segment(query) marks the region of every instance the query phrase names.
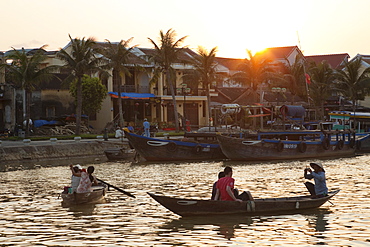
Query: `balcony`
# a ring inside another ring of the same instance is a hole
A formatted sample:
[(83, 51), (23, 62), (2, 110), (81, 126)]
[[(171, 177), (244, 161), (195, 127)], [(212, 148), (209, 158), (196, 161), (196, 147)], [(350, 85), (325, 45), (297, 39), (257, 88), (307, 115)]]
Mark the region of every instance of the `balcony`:
[(148, 86), (132, 85), (122, 85), (121, 88), (121, 92), (136, 93), (150, 93), (150, 87)]

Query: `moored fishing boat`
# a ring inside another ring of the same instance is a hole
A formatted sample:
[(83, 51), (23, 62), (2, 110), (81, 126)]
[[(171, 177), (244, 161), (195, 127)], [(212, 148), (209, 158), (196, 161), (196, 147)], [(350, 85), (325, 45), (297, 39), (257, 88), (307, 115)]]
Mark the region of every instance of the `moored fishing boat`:
[(96, 186), (92, 186), (93, 191), (92, 192), (84, 193), (68, 193), (68, 189), (65, 189), (61, 194), (62, 200), (62, 206), (65, 207), (69, 207), (75, 205), (91, 203), (96, 203), (101, 202), (105, 199), (105, 195), (107, 191), (107, 185), (103, 184), (101, 184)]
[(169, 210), (181, 216), (210, 215), (232, 214), (251, 215), (261, 215), (275, 213), (277, 214), (282, 213), (288, 213), (293, 214), (300, 210), (318, 208), (340, 191), (341, 190), (334, 190), (336, 191), (329, 192), (327, 196), (313, 199), (308, 196), (287, 197), (279, 198), (274, 198), (256, 199), (253, 201), (244, 201), (240, 202), (236, 201), (225, 201), (205, 200), (178, 198), (159, 195), (156, 195), (152, 193), (147, 193), (156, 201)]
[(242, 138), (236, 138), (224, 136), (217, 136), (220, 145), (223, 152), (229, 159), (236, 160), (254, 161), (263, 160), (283, 160), (309, 158), (342, 157), (354, 155), (356, 146), (356, 142), (352, 131), (348, 130), (325, 131), (313, 130), (292, 130), (288, 131), (282, 131), (258, 132), (254, 137)]
[[(187, 160), (185, 161), (216, 160), (226, 159), (226, 156), (222, 152), (220, 147), (217, 141), (215, 133), (188, 133), (183, 140), (151, 138), (130, 133), (125, 132), (126, 137), (130, 143), (140, 155), (148, 161), (180, 161)], [(201, 142), (205, 140), (207, 142)]]

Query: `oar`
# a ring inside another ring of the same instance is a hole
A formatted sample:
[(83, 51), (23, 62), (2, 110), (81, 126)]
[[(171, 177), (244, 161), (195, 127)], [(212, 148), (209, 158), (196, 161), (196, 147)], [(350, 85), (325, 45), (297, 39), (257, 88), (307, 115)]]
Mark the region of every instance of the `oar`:
[(119, 188), (106, 182), (102, 180), (97, 178), (97, 180), (109, 186), (110, 187), (111, 187), (124, 194), (133, 198), (137, 198), (135, 196), (130, 193)]

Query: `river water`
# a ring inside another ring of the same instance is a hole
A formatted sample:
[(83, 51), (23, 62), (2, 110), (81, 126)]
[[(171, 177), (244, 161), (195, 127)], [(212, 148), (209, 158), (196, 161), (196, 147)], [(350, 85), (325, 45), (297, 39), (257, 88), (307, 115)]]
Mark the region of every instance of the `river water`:
[(160, 192), (166, 195), (173, 195), (191, 198), (209, 198), (212, 184), (225, 165), (233, 166), (236, 185), (240, 190), (250, 190), (255, 198), (292, 196), (307, 193), (303, 183), (303, 170), (311, 160), (303, 161), (249, 163), (243, 162), (159, 163), (141, 163), (109, 162), (95, 165), (97, 177), (136, 195), (136, 199), (128, 198), (119, 192), (111, 189), (108, 193), (108, 202), (102, 204), (88, 205), (71, 208), (62, 208), (58, 194), (70, 181), (70, 171), (68, 167), (54, 167), (31, 170), (23, 170), (0, 173), (0, 246), (192, 246), (307, 246), (318, 245), (341, 246), (370, 246), (370, 154), (349, 158), (324, 160), (328, 188), (342, 190), (331, 201), (333, 205), (328, 202), (320, 208), (302, 213), (289, 215), (257, 216), (250, 217), (241, 215), (233, 216), (192, 217), (182, 218), (165, 209), (148, 196), (145, 192)]

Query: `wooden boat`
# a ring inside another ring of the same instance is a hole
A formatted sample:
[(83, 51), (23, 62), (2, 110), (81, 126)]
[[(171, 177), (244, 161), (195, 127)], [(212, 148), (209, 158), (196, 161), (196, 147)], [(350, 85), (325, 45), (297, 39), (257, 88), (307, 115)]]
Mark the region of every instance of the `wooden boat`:
[(286, 213), (291, 214), (297, 213), (298, 211), (307, 209), (318, 208), (340, 191), (339, 189), (331, 192), (325, 197), (312, 199), (310, 196), (303, 196), (279, 198), (256, 199), (253, 201), (244, 201), (240, 202), (236, 201), (223, 201), (207, 200), (187, 199), (156, 195), (152, 193), (147, 193), (156, 201), (169, 210), (181, 216), (210, 215), (235, 214), (250, 215), (282, 214)]
[(133, 160), (135, 155), (135, 151), (134, 149), (118, 148), (112, 148), (104, 150), (104, 152), (106, 156), (109, 161), (128, 160)]
[(236, 160), (252, 161), (265, 160), (284, 160), (310, 158), (341, 157), (354, 155), (356, 146), (355, 138), (352, 132), (348, 130), (334, 131), (306, 130), (304, 131), (298, 130), (284, 131), (258, 132), (255, 136), (244, 138), (235, 138), (224, 136), (217, 136), (220, 145), (223, 152), (229, 159)]
[(92, 203), (97, 203), (103, 201), (108, 187), (104, 184), (101, 184), (96, 186), (92, 186), (93, 190), (93, 192), (83, 193), (68, 193), (68, 190), (65, 189), (61, 194), (62, 200), (62, 206), (65, 207), (69, 207), (75, 205), (85, 204)]
[[(167, 139), (156, 139), (125, 132), (126, 137), (130, 143), (140, 155), (148, 161), (180, 161), (184, 160), (188, 161), (201, 160), (219, 160), (226, 159), (226, 157), (222, 152), (217, 140), (215, 133), (189, 133), (185, 134), (185, 138), (183, 140)], [(207, 142), (200, 142), (205, 141)]]

